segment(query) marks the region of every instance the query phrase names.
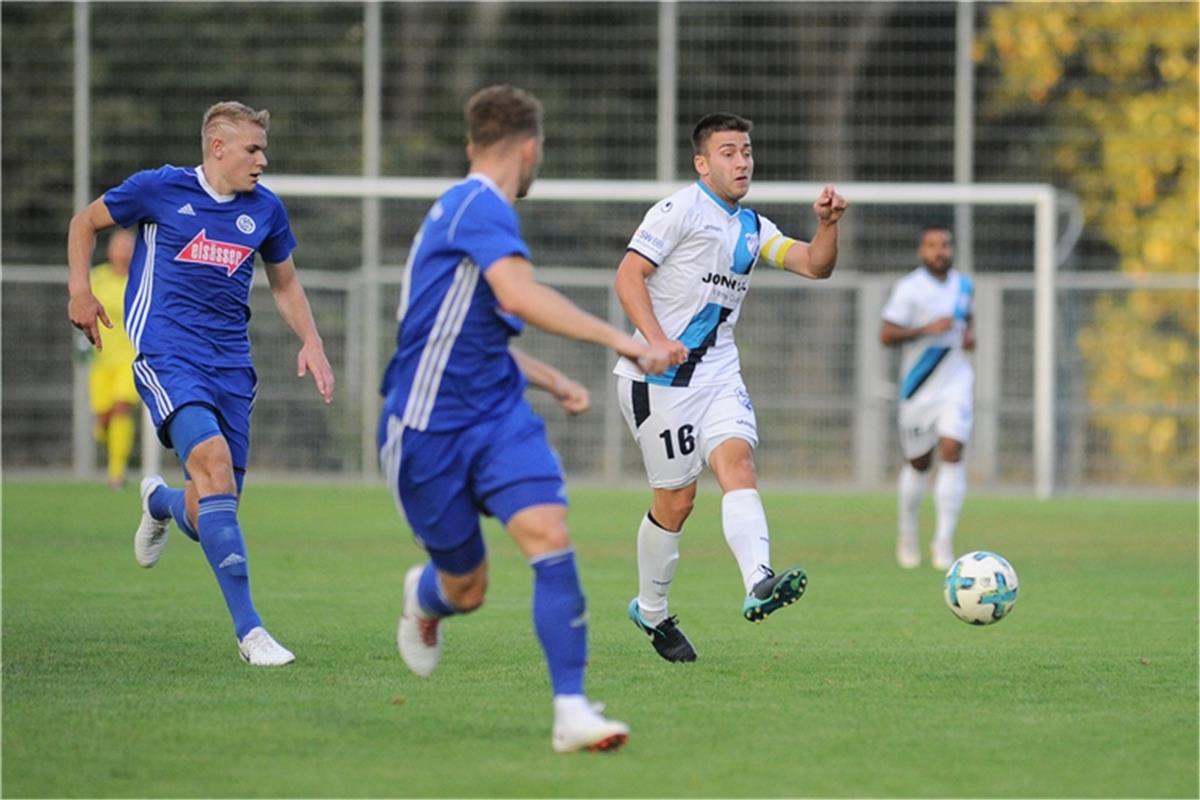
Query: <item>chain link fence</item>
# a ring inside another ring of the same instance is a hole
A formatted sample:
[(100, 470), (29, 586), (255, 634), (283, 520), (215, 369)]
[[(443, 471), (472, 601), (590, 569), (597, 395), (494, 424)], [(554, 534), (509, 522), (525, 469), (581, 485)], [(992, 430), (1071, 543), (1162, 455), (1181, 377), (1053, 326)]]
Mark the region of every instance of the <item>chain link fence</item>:
[[(234, 98), (272, 111), (271, 173), (361, 175), (372, 156), (368, 128), (377, 123), (380, 175), (452, 177), (464, 171), (462, 105), (474, 88), (500, 80), (535, 90), (547, 107), (546, 178), (685, 179), (691, 175), (689, 128), (702, 113), (723, 108), (754, 119), (758, 180), (924, 182), (965, 180), (1065, 183), (1061, 151), (1088, 131), (1048, 124), (1043, 111), (1016, 108), (1003, 66), (987, 55), (992, 20), (1007, 4), (869, 2), (837, 5), (799, 3), (55, 3), (7, 2), (1, 5), (3, 173), (0, 267), (3, 271), (3, 466), (8, 469), (72, 466), (73, 345), (65, 313), (65, 227), (75, 208), (76, 33), (82, 21), (86, 35), (85, 196), (93, 197), (140, 168), (199, 163), (199, 116), (214, 101)], [(1086, 219), (1079, 241), (1059, 264), (1056, 485), (1080, 491), (1108, 486), (1196, 490), (1196, 266), (1194, 249), (1162, 255), (1177, 280), (1147, 287), (1117, 274), (1123, 258), (1112, 242), (1137, 231), (1138, 219)], [(738, 336), (765, 435), (759, 459), (768, 480), (883, 486), (896, 460), (890, 401), (891, 356), (874, 353), (879, 379), (863, 377), (863, 346), (877, 325), (867, 300), (914, 264), (917, 231), (926, 222), (962, 224), (955, 208), (915, 205), (854, 207), (844, 225), (838, 275), (827, 286), (754, 287)], [(295, 254), (344, 393), (329, 411), (291, 377), (295, 345), (264, 292), (255, 292), (252, 334), (262, 384), (252, 454), (255, 469), (335, 475), (369, 473), (360, 443), (364, 412), (351, 393), (375, 371), (355, 344), (364, 314), (381, 319), (381, 359), (390, 353), (396, 285), (374, 294), (363, 284), (365, 203), (355, 198), (288, 198), (299, 247)], [(979, 326), (995, 335), (976, 414), (983, 423), (970, 450), (975, 481), (1027, 487), (1031, 479), (1032, 221), (1027, 208), (974, 208), (960, 261), (979, 281)], [(522, 227), (539, 264), (585, 270), (561, 287), (588, 309), (611, 316), (611, 273), (647, 203), (526, 203)], [(610, 481), (638, 475), (636, 457), (612, 408), (607, 356), (533, 333), (526, 343), (534, 352), (580, 371), (598, 408), (588, 417), (566, 423), (536, 395), (569, 471)], [(403, 262), (427, 200), (382, 200), (378, 260), (384, 273)], [(806, 205), (764, 203), (758, 209), (801, 238), (812, 232)], [(1153, 160), (1166, 133), (1151, 124), (1133, 133), (1126, 158)], [(1146, 341), (1106, 366), (1105, 351), (1119, 346), (1094, 332), (1140, 319), (1125, 341)], [(378, 42), (378, 120), (364, 115), (372, 42)], [(1110, 30), (1071, 29), (1084, 54), (1111, 46)], [(1195, 44), (1184, 52), (1184, 83), (1194, 74)], [(1181, 383), (1159, 378), (1163, 363), (1186, 376)], [(1145, 384), (1146, 396), (1103, 388)], [(1195, 175), (1194, 149), (1177, 182)], [(1088, 204), (1090, 187), (1066, 185)], [(1151, 4), (1163, 14), (1189, 4)], [(879, 442), (863, 445), (864, 428)]]

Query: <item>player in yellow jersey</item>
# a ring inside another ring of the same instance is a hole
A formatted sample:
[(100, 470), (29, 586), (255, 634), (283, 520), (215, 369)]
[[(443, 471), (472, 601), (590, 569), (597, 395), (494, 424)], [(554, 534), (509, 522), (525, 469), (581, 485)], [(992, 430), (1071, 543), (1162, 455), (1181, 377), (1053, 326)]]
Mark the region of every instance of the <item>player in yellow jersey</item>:
[(135, 239), (130, 231), (118, 228), (110, 236), (107, 247), (107, 262), (95, 267), (91, 273), (92, 290), (107, 311), (113, 325), (112, 330), (105, 330), (102, 349), (96, 351), (89, 367), (89, 392), (91, 409), (96, 418), (95, 439), (106, 446), (108, 459), (107, 480), (109, 487), (117, 490), (123, 486), (135, 435), (133, 413), (141, 401), (134, 383), (132, 368), (135, 352), (124, 326), (124, 298)]

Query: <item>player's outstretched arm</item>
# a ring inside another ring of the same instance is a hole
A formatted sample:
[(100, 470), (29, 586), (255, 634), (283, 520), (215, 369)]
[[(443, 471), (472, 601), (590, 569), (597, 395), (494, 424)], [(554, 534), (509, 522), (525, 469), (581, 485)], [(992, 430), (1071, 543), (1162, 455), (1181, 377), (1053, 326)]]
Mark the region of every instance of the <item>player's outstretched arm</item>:
[(509, 351), (522, 372), (531, 384), (551, 394), (569, 416), (586, 412), (590, 407), (590, 396), (586, 388), (549, 364), (538, 359), (511, 345)]
[(111, 329), (113, 325), (103, 306), (92, 292), (90, 281), (91, 260), (97, 232), (116, 224), (102, 198), (98, 198), (72, 217), (69, 227), (68, 238), (69, 293), (68, 316), (72, 325), (82, 332), (97, 350), (103, 350), (99, 322)]
[(848, 202), (830, 184), (826, 184), (813, 206), (818, 222), (817, 230), (810, 243), (798, 242), (790, 248), (784, 258), (784, 269), (808, 278), (821, 280), (830, 277), (836, 264), (838, 249), (838, 223), (848, 206)]
[(484, 275), (504, 310), (549, 333), (602, 345), (638, 362), (643, 371), (658, 375), (671, 365), (671, 357), (665, 348), (645, 345), (600, 319), (581, 309), (557, 291), (536, 281), (530, 261), (518, 256), (508, 256), (497, 261), (487, 268)]
[(268, 279), (276, 306), (280, 314), (303, 343), (297, 357), (297, 376), (302, 377), (311, 372), (316, 388), (327, 404), (332, 402), (335, 383), (333, 372), (324, 351), (323, 342), (318, 332), (307, 297), (296, 273), (293, 259), (289, 256), (284, 262), (266, 264)]

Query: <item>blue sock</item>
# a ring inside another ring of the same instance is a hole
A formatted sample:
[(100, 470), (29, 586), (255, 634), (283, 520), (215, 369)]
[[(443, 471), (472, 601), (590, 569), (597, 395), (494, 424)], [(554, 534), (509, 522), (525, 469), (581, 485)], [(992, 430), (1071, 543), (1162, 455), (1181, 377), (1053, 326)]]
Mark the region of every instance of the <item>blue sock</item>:
[(205, 496), (199, 500), (199, 541), (214, 573), (234, 622), (236, 634), (239, 640), (262, 623), (251, 599), (245, 546), (237, 518), (237, 497), (230, 494)]
[(587, 660), (587, 629), (586, 602), (580, 586), (573, 550), (569, 549), (539, 556), (531, 565), (534, 571), (533, 612), (534, 625), (546, 658), (554, 694), (583, 694), (584, 671)]
[(448, 603), (441, 592), (437, 576), (437, 570), (430, 561), (425, 566), (421, 574), (417, 592), (418, 601), (423, 611), (427, 614), (434, 617), (447, 617), (459, 613), (457, 609)]
[(151, 515), (157, 519), (173, 518), (176, 524), (182, 532), (194, 541), (199, 541), (199, 537), (186, 514), (185, 490), (177, 489), (164, 485), (157, 488), (148, 499), (148, 507)]

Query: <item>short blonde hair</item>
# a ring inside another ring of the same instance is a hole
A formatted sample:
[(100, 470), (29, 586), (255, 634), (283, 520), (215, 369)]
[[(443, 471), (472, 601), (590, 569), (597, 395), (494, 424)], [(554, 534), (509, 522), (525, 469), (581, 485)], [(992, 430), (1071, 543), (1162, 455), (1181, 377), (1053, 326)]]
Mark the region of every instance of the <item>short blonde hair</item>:
[(201, 128), (202, 138), (202, 148), (205, 153), (211, 141), (220, 127), (244, 121), (256, 124), (265, 131), (269, 129), (270, 112), (266, 110), (255, 110), (238, 101), (221, 101), (208, 108), (204, 115)]

